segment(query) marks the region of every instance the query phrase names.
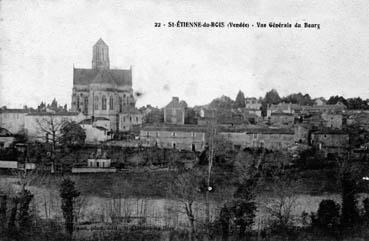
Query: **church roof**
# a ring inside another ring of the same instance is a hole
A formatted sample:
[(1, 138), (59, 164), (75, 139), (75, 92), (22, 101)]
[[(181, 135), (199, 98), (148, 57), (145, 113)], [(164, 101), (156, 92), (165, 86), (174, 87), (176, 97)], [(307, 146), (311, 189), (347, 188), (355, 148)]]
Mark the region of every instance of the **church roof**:
[(96, 45), (106, 45), (107, 47), (107, 45), (102, 39), (101, 37), (95, 44)]
[(93, 83), (97, 83), (101, 84), (103, 83), (115, 85), (120, 86), (132, 85), (132, 79), (131, 70), (115, 69), (105, 69), (101, 70), (95, 69), (83, 69), (75, 68), (73, 75), (73, 85), (88, 85)]

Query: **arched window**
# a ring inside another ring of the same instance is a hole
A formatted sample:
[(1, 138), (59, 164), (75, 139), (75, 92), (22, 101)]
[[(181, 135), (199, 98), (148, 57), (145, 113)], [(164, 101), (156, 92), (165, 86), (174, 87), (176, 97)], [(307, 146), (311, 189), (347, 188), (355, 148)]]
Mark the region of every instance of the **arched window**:
[(110, 96), (109, 101), (109, 109), (111, 110), (115, 109), (114, 108), (113, 96)]
[(94, 99), (94, 109), (97, 110), (99, 109), (99, 100), (98, 96), (95, 96)]
[(121, 96), (119, 98), (119, 112), (122, 112), (123, 110), (123, 100)]
[(107, 106), (107, 100), (105, 96), (102, 96), (102, 110), (106, 110)]
[(80, 109), (80, 99), (78, 95), (77, 98), (76, 103), (77, 111), (81, 110)]
[(88, 111), (88, 97), (86, 97), (88, 96), (84, 97), (84, 112), (87, 113)]

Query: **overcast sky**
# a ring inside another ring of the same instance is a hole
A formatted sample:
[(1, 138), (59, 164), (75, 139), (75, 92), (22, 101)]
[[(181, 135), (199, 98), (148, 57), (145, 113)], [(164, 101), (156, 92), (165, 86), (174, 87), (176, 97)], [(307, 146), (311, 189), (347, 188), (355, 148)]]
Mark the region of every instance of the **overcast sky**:
[[(348, 97), (359, 96), (369, 99), (369, 0), (247, 0), (231, 1), (209, 0), (155, 1), (101, 1), (23, 0), (2, 0), (1, 5), (0, 41), (1, 47), (0, 72), (0, 106), (5, 105), (9, 107), (36, 106), (41, 100), (50, 102), (54, 97), (62, 104), (71, 102), (73, 65), (79, 68), (91, 68), (92, 46), (101, 37), (109, 46), (111, 68), (128, 68), (133, 65), (133, 89), (144, 94), (138, 101), (137, 106), (148, 104), (162, 106), (169, 102), (172, 96), (178, 96), (191, 105), (204, 104), (224, 94), (234, 98), (240, 89), (248, 96), (262, 96), (273, 87), (282, 95), (297, 92), (309, 93), (312, 97), (338, 95)], [(185, 21), (223, 21), (246, 22), (253, 24), (257, 22), (307, 22), (320, 24), (320, 29), (253, 29), (154, 28), (154, 22)]]

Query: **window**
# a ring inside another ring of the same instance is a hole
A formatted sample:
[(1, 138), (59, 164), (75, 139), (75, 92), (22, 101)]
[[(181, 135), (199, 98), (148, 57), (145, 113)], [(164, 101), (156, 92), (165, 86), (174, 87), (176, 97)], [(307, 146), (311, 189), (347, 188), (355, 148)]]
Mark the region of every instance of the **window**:
[(102, 99), (102, 110), (106, 110), (107, 106), (107, 102), (106, 104), (107, 100), (105, 96), (103, 96)]
[(175, 137), (176, 135), (176, 133), (174, 132), (172, 132), (172, 136)]
[(176, 147), (176, 143), (174, 141), (172, 144), (173, 149), (177, 148)]
[(253, 134), (253, 138), (256, 139), (257, 139), (257, 134)]
[(76, 100), (77, 106), (77, 111), (81, 110), (80, 109), (80, 100), (78, 95), (77, 98), (77, 102)]
[(109, 109), (111, 110), (115, 109), (114, 108), (113, 96), (110, 96), (109, 103)]
[(156, 132), (156, 137), (159, 137), (159, 132)]
[(84, 112), (87, 113), (88, 111), (88, 97), (86, 97), (88, 96), (84, 97)]
[(94, 109), (97, 110), (99, 109), (99, 102), (98, 104), (99, 100), (98, 96), (95, 96), (94, 99)]
[(138, 117), (136, 117), (136, 123), (138, 123)]
[(123, 101), (122, 97), (119, 97), (119, 112), (122, 112), (123, 110)]

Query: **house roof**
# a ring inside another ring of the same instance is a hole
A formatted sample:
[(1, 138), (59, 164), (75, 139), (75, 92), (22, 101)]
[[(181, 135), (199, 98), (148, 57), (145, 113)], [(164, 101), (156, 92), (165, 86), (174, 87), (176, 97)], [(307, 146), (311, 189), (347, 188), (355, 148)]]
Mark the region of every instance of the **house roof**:
[(88, 85), (93, 83), (98, 84), (104, 83), (119, 86), (132, 86), (132, 74), (131, 70), (117, 69), (104, 69), (100, 70), (96, 69), (86, 69), (74, 68), (73, 75), (73, 85)]
[(172, 102), (170, 102), (164, 107), (167, 108), (185, 108), (187, 107), (187, 103), (186, 102), (182, 100), (183, 101), (179, 101), (179, 98), (177, 97), (173, 97), (171, 101)]
[[(79, 124), (92, 124), (92, 119), (88, 118), (86, 119), (85, 119), (79, 122)], [(96, 122), (97, 121), (101, 121), (99, 120), (104, 121), (111, 121), (107, 118), (103, 117), (94, 117), (94, 121)]]
[(323, 129), (321, 130), (313, 131), (312, 134), (322, 134), (337, 135), (349, 135), (346, 131), (338, 129)]
[(13, 136), (13, 134), (8, 130), (4, 128), (0, 127), (0, 137), (6, 137)]
[(195, 125), (148, 125), (150, 126), (145, 126), (140, 130), (145, 131), (173, 131), (192, 132), (207, 132), (207, 127)]
[(259, 127), (253, 128), (247, 127), (231, 128), (227, 127), (229, 128), (222, 128), (221, 127), (220, 132), (234, 132), (232, 133), (239, 132), (244, 132), (248, 134), (287, 134), (292, 135), (294, 134), (294, 130), (293, 129), (283, 128), (277, 128)]
[(108, 129), (100, 126), (95, 126), (95, 128), (96, 128), (103, 131), (108, 131)]
[(277, 112), (273, 112), (275, 113), (271, 113), (271, 116), (293, 116), (293, 114), (289, 113)]
[(76, 116), (80, 114), (79, 112), (58, 112), (54, 113), (50, 112), (31, 112), (33, 113), (29, 113), (28, 116)]
[(28, 113), (29, 111), (30, 110), (22, 109), (0, 109), (0, 113)]

